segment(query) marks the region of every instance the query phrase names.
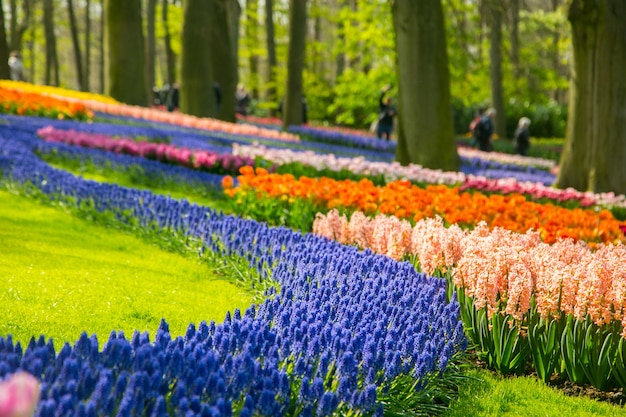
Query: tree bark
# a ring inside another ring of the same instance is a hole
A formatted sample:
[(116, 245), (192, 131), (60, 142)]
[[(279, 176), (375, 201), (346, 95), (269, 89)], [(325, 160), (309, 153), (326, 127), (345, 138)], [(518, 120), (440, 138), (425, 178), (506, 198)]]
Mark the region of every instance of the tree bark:
[(99, 50), (99, 81), (100, 93), (104, 94), (106, 89), (105, 82), (105, 53), (104, 49), (105, 39), (105, 19), (104, 0), (100, 0), (100, 8), (101, 12), (100, 19), (100, 27)]
[[(335, 80), (339, 79), (343, 73), (345, 69), (346, 56), (345, 51), (345, 39), (344, 22), (340, 19), (338, 19), (336, 28), (337, 32), (337, 42), (340, 47), (339, 51), (336, 56), (336, 65)], [(337, 12), (345, 7), (345, 0), (338, 0), (337, 8)], [(336, 13), (335, 16), (338, 14), (340, 13)]]
[(498, 0), (490, 0), (488, 6), (490, 14), (490, 73), (491, 95), (492, 106), (496, 111), (494, 132), (501, 138), (506, 138), (506, 119), (504, 103), (502, 63), (502, 18), (503, 14), (502, 3)]
[(4, 13), (4, 8), (2, 0), (0, 0), (0, 79), (10, 79), (10, 69), (8, 65), (9, 54), (10, 56), (6, 33)]
[(85, 29), (84, 46), (85, 50), (84, 59), (84, 68), (83, 72), (84, 76), (84, 85), (85, 91), (90, 91), (90, 75), (91, 67), (90, 63), (91, 55), (91, 17), (90, 12), (91, 4), (90, 0), (85, 0)]
[(86, 91), (84, 79), (83, 69), (82, 54), (81, 50), (76, 19), (74, 8), (72, 0), (67, 0), (67, 7), (70, 24), (70, 29), (75, 61), (75, 67), (77, 79), (78, 86), (81, 91)]
[(414, 163), (429, 168), (451, 171), (459, 169), (460, 161), (456, 150), (451, 109), (450, 90), (450, 81), (443, 14), (440, 0), (395, 0), (391, 2), (396, 41), (398, 90), (399, 94), (398, 141), (396, 160), (403, 164)]
[(153, 100), (152, 90), (155, 85), (155, 72), (156, 50), (155, 24), (156, 12), (156, 6), (157, 0), (147, 0), (146, 21), (147, 30), (146, 37), (146, 65), (145, 69), (146, 73), (146, 89), (148, 96), (148, 101), (151, 105)]
[(626, 62), (626, 3), (621, 0), (592, 1), (587, 0), (573, 0), (569, 7), (568, 16), (572, 29), (573, 65), (570, 87), (569, 114), (566, 140), (561, 159), (561, 165), (556, 185), (561, 188), (572, 187), (582, 191), (626, 193), (626, 123)]
[(511, 28), (511, 35), (510, 39), (511, 45), (510, 54), (511, 62), (513, 69), (513, 74), (514, 80), (516, 83), (520, 76), (519, 53), (519, 20), (520, 0), (510, 0)]
[(54, 31), (54, 9), (53, 0), (44, 0), (43, 4), (44, 8), (44, 18), (43, 16), (44, 23), (46, 58), (45, 84), (49, 85), (52, 84), (56, 86), (60, 85), (60, 79), (56, 39)]
[(289, 7), (289, 40), (288, 51), (287, 74), (286, 96), (283, 108), (283, 129), (287, 129), (291, 125), (301, 125), (303, 121), (303, 74), (305, 55), (305, 45), (307, 14), (307, 0), (290, 0)]
[(213, 85), (213, 70), (210, 51), (208, 51), (211, 45), (211, 31), (207, 26), (207, 22), (212, 22), (212, 15), (214, 11), (214, 0), (185, 0), (183, 7), (184, 19), (182, 33), (180, 108), (182, 112), (201, 117), (216, 117), (216, 100)]
[[(267, 57), (268, 61), (267, 68), (267, 86), (266, 96), (268, 101), (275, 104), (277, 103), (277, 99), (275, 75), (277, 64), (274, 27), (273, 14), (273, 0), (265, 0), (265, 21)], [(275, 115), (275, 109), (270, 107), (270, 116)]]
[(145, 106), (147, 102), (147, 97), (145, 78), (144, 53), (144, 43), (142, 29), (141, 0), (105, 0), (106, 35), (108, 52), (107, 69), (107, 87), (108, 95), (120, 101), (128, 104)]
[(173, 83), (177, 81), (176, 70), (176, 57), (171, 45), (171, 37), (169, 32), (168, 21), (168, 0), (162, 0), (162, 13), (161, 18), (164, 30), (164, 38), (163, 38), (166, 56), (166, 61), (167, 73), (165, 82), (171, 85)]
[(252, 98), (258, 99), (259, 95), (259, 75), (258, 71), (259, 63), (259, 54), (257, 53), (258, 37), (258, 0), (246, 0), (246, 25), (245, 29), (246, 35), (246, 40), (250, 56), (249, 57), (250, 83), (249, 89), (250, 89)]
[(22, 49), (23, 38), (24, 34), (28, 28), (30, 20), (31, 6), (31, 0), (22, 0), (22, 10), (23, 14), (21, 23), (18, 23), (17, 14), (17, 0), (11, 0), (10, 3), (11, 18), (10, 25), (11, 40), (10, 45), (10, 49), (16, 51), (21, 51)]
[(213, 68), (213, 75), (214, 79), (219, 85), (221, 89), (221, 103), (219, 110), (216, 115), (220, 120), (236, 122), (235, 105), (235, 99), (236, 87), (238, 79), (237, 72), (236, 42), (235, 37), (237, 32), (234, 25), (237, 24), (239, 16), (238, 11), (234, 10), (233, 0), (213, 0), (213, 11), (211, 15), (212, 19), (210, 22), (211, 36), (209, 51)]

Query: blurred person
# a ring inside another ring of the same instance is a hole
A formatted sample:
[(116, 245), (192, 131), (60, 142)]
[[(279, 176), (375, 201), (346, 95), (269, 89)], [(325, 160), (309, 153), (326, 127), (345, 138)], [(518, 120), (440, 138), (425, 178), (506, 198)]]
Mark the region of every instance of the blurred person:
[(379, 99), (378, 123), (376, 130), (378, 139), (385, 137), (385, 140), (389, 141), (393, 130), (393, 119), (396, 114), (396, 110), (392, 102), (392, 98), (386, 95), (390, 89), (390, 85), (386, 85), (382, 90)]
[(10, 76), (11, 80), (16, 81), (24, 81), (24, 68), (22, 60), (19, 51), (12, 51), (8, 60), (8, 64), (10, 69)]
[(531, 123), (530, 119), (526, 117), (522, 117), (519, 121), (517, 127), (515, 131), (514, 138), (515, 143), (516, 153), (523, 156), (527, 156), (527, 153), (530, 146), (530, 138), (529, 127)]
[(243, 116), (247, 116), (248, 110), (248, 106), (250, 102), (250, 97), (243, 84), (238, 84), (237, 87), (235, 96), (236, 100), (236, 105), (235, 112)]

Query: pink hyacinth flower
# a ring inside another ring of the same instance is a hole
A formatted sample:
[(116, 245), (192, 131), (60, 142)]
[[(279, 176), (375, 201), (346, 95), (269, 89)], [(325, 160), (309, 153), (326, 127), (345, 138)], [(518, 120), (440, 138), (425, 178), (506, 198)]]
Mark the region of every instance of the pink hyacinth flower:
[(40, 385), (38, 380), (30, 374), (23, 372), (19, 372), (11, 376), (8, 380), (0, 382), (0, 417), (28, 417), (32, 416), (36, 408), (39, 399), (40, 391)]

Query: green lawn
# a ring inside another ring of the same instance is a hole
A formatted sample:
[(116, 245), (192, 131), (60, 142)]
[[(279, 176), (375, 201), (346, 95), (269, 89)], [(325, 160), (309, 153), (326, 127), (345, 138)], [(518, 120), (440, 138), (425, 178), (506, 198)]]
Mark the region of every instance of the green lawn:
[(496, 376), (492, 372), (480, 369), (475, 369), (468, 372), (467, 376), (477, 379), (462, 386), (459, 398), (443, 416), (448, 417), (559, 417), (626, 416), (626, 410), (621, 407), (597, 401), (584, 397), (574, 397), (568, 396), (531, 376), (505, 378)]
[(165, 251), (141, 238), (116, 230), (107, 228), (73, 216), (59, 209), (45, 206), (23, 197), (0, 191), (0, 324), (0, 335), (12, 334), (15, 339), (25, 342), (32, 336), (43, 334), (58, 341), (75, 341), (82, 331), (98, 335), (100, 343), (106, 341), (111, 330), (123, 330), (129, 337), (135, 329), (154, 333), (162, 317), (167, 320), (173, 335), (182, 335), (190, 323), (214, 320), (221, 322), (227, 311), (237, 308), (244, 310), (252, 303), (253, 295), (229, 277), (225, 277), (204, 261), (192, 254), (184, 255)]

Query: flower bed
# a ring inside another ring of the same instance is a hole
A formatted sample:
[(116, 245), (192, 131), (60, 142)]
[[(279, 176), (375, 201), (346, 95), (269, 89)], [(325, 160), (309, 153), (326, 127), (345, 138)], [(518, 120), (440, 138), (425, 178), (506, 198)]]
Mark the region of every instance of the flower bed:
[(543, 241), (553, 243), (559, 238), (568, 237), (593, 243), (626, 241), (618, 222), (608, 210), (598, 212), (580, 209), (567, 209), (550, 204), (540, 204), (528, 201), (520, 194), (486, 196), (479, 192), (469, 193), (460, 191), (458, 187), (449, 187), (442, 185), (420, 188), (407, 181), (393, 181), (380, 188), (366, 179), (356, 182), (347, 180), (339, 181), (327, 178), (295, 178), (291, 175), (271, 174), (261, 168), (243, 167), (241, 175), (237, 177), (240, 183), (238, 187), (225, 190), (229, 195), (246, 201), (247, 205), (253, 206), (263, 195), (275, 199), (283, 198), (305, 200), (318, 207), (324, 207), (328, 210), (338, 208), (349, 212), (362, 210), (366, 215), (387, 214), (414, 221), (428, 217), (441, 216), (448, 224), (458, 224), (464, 227), (473, 227), (483, 221), (491, 228), (499, 227), (523, 233), (531, 229), (538, 231)]
[(426, 273), (446, 276), (458, 291), (465, 328), (471, 343), (478, 346), (490, 365), (504, 373), (524, 373), (529, 364), (545, 382), (556, 372), (579, 384), (590, 384), (599, 389), (626, 387), (625, 337), (626, 333), (626, 270), (626, 245), (600, 244), (593, 251), (586, 244), (569, 239), (557, 241), (550, 245), (542, 242), (538, 233), (530, 231), (522, 235), (498, 228), (490, 231), (483, 222), (471, 231), (464, 231), (454, 224), (447, 229), (440, 218), (420, 220), (413, 228), (407, 221), (381, 215), (369, 220), (362, 212), (353, 212), (349, 220), (334, 210), (325, 215), (318, 214), (313, 227), (314, 233), (347, 244), (353, 244), (397, 259), (414, 255), (414, 262)]
[(206, 250), (243, 257), (266, 279), (274, 279), (282, 290), (270, 294), (262, 305), (228, 315), (223, 323), (191, 325), (185, 336), (173, 338), (163, 321), (153, 342), (145, 334), (135, 333), (130, 339), (114, 331), (100, 352), (96, 336), (83, 335), (73, 346), (66, 345), (59, 350), (43, 336), (23, 350), (8, 337), (0, 339), (0, 379), (22, 368), (42, 381), (41, 403), (36, 415), (146, 414), (263, 415), (330, 415), (334, 413), (381, 412), (387, 388), (408, 376), (417, 383), (410, 390), (422, 390), (445, 369), (452, 355), (466, 347), (457, 302), (447, 302), (445, 282), (417, 273), (412, 266), (316, 237), (217, 213), (205, 208), (142, 191), (86, 181), (50, 167), (32, 154), (32, 133), (12, 131), (0, 125), (0, 169), (5, 183), (81, 210), (114, 213), (119, 221), (179, 232), (201, 241)]
[(109, 136), (84, 133), (71, 130), (67, 131), (57, 130), (51, 127), (37, 130), (38, 135), (48, 142), (56, 142), (85, 147), (105, 150), (113, 152), (152, 159), (222, 174), (236, 173), (242, 166), (254, 164), (254, 160), (250, 158), (182, 148), (160, 143), (140, 142), (126, 138), (113, 138)]
[(76, 103), (66, 100), (50, 97), (39, 93), (31, 92), (25, 92), (5, 87), (0, 85), (0, 113), (4, 113), (22, 115), (32, 115), (62, 119), (66, 118), (82, 120), (87, 120), (93, 116), (86, 106), (80, 103)]

